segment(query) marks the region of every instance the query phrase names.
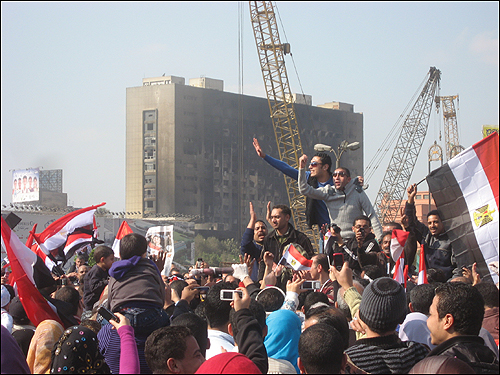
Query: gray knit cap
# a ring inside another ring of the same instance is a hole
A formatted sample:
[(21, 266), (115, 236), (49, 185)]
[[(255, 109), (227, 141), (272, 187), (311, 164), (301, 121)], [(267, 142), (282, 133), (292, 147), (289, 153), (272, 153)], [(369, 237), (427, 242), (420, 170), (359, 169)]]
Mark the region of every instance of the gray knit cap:
[(369, 328), (374, 329), (380, 332), (384, 332), (392, 330), (396, 328), (398, 324), (402, 323), (406, 315), (406, 297), (404, 289), (398, 282), (388, 277), (381, 277), (370, 283), (365, 289), (363, 293), (361, 303), (359, 309), (359, 317)]

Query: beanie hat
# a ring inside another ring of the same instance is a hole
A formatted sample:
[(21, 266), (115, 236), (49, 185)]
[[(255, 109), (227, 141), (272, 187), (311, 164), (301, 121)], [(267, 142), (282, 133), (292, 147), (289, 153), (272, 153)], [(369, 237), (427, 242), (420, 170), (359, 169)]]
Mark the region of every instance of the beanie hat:
[(6, 306), (10, 301), (10, 298), (11, 296), (7, 288), (3, 285), (1, 287), (1, 306), (2, 308)]
[(259, 369), (249, 358), (242, 354), (233, 352), (228, 352), (215, 355), (207, 360), (200, 366), (196, 372), (196, 374), (260, 374), (261, 372)]
[(369, 328), (381, 332), (386, 332), (395, 329), (399, 323), (402, 323), (406, 315), (406, 295), (403, 287), (396, 281), (388, 277), (381, 277), (370, 283), (365, 289), (363, 293), (361, 303), (359, 309), (359, 317)]
[(28, 320), (28, 318), (25, 310), (18, 296), (17, 296), (12, 299), (11, 304), (9, 307), (9, 313), (13, 318), (16, 324), (27, 324)]

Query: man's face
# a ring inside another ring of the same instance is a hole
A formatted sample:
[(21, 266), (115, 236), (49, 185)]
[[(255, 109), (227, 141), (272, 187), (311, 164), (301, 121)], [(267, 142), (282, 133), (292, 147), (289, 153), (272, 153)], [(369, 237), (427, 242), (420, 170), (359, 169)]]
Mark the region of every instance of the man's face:
[(309, 165), (309, 169), (311, 173), (311, 176), (318, 178), (324, 177), (327, 172), (326, 171), (326, 170), (328, 166), (323, 164), (320, 157), (318, 156), (314, 156), (311, 160), (310, 164)]
[(77, 275), (79, 280), (83, 280), (83, 278), (88, 271), (89, 271), (89, 267), (85, 265), (82, 265), (77, 268)]
[(371, 231), (370, 223), (368, 221), (364, 220), (357, 220), (352, 228), (352, 229), (355, 234), (357, 240), (364, 240), (365, 238)]
[(29, 188), (31, 189), (32, 187), (32, 178), (30, 177), (28, 181)]
[(76, 258), (75, 263), (75, 264), (76, 269), (80, 269), (78, 268), (83, 265), (85, 263), (83, 259), (79, 258)]
[(311, 279), (314, 280), (318, 280), (320, 275), (320, 273), (318, 269), (318, 265), (316, 257), (313, 257), (312, 260), (313, 262), (310, 271)]
[(271, 219), (274, 230), (275, 229), (279, 230), (280, 232), (284, 231), (288, 227), (288, 223), (290, 218), (290, 216), (283, 213), (281, 209), (273, 209), (271, 213)]
[(188, 336), (186, 339), (186, 345), (187, 347), (182, 360), (175, 360), (177, 367), (177, 373), (184, 374), (194, 374), (203, 363), (205, 359), (202, 354), (196, 340), (193, 336)]
[(445, 231), (444, 230), (444, 226), (439, 216), (435, 215), (430, 215), (427, 220), (428, 226), (429, 232), (430, 230), (431, 235), (435, 236), (440, 234)]
[(388, 234), (387, 235), (383, 237), (381, 244), (382, 249), (384, 253), (388, 256), (392, 255), (391, 254), (390, 251), (390, 247), (391, 239), (392, 235)]
[(104, 265), (105, 269), (110, 269), (114, 261), (114, 254), (113, 254), (104, 259)]
[(261, 222), (257, 222), (255, 225), (254, 230), (254, 241), (259, 242), (257, 243), (262, 243), (264, 239), (268, 232), (265, 223)]
[(427, 326), (430, 332), (431, 340), (432, 345), (438, 345), (445, 341), (449, 338), (448, 333), (443, 327), (443, 323), (444, 317), (443, 319), (439, 319), (437, 308), (437, 305), (439, 301), (439, 297), (435, 296), (429, 310), (429, 316), (427, 320)]
[(343, 190), (348, 183), (349, 183), (351, 179), (352, 178), (347, 176), (346, 172), (342, 169), (336, 169), (332, 176), (334, 181), (335, 187), (338, 190)]
[(27, 180), (27, 179), (25, 176), (22, 181), (23, 185), (23, 188), (26, 188)]

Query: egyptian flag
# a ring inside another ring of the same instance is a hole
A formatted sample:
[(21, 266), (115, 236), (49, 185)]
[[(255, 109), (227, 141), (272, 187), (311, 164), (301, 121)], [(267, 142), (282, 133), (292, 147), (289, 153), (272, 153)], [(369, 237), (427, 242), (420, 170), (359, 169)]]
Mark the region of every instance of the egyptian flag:
[(53, 305), (48, 302), (38, 290), (45, 287), (53, 287), (55, 290), (55, 282), (47, 268), (39, 257), (19, 240), (17, 236), (6, 223), (2, 216), (1, 221), (1, 231), (2, 245), (6, 249), (12, 271), (11, 277), (12, 279), (11, 284), (16, 284), (20, 299), (30, 321), (36, 326), (44, 320), (51, 319), (62, 323)]
[(391, 243), (390, 245), (391, 255), (393, 259), (396, 263), (393, 278), (396, 281), (401, 284), (405, 284), (405, 288), (406, 286), (407, 272), (408, 266), (405, 266), (404, 251), (404, 247), (410, 233), (402, 230), (394, 229), (392, 233)]
[(27, 247), (29, 248), (36, 254), (40, 257), (48, 269), (52, 272), (56, 266), (56, 264), (53, 259), (51, 259), (48, 255), (44, 253), (36, 243), (32, 243), (34, 242), (34, 235), (36, 230), (37, 224), (36, 222), (29, 234), (26, 244)]
[(310, 270), (312, 265), (312, 261), (304, 257), (294, 245), (295, 244), (291, 244), (284, 248), (286, 249), (282, 259), (289, 263), (295, 271), (304, 270)]
[[(49, 252), (55, 251), (61, 248), (64, 249), (68, 240), (68, 236), (78, 229), (94, 225), (94, 214), (98, 207), (102, 206), (106, 203), (101, 203), (101, 204), (74, 211), (64, 216), (50, 224), (42, 233), (34, 235), (35, 240), (45, 254), (49, 254)], [(69, 252), (70, 248), (66, 250)]]
[(499, 259), (499, 135), (495, 132), (465, 150), (441, 167), (431, 172), (427, 178), (427, 182), (437, 207), (443, 215), (443, 224), (451, 242), (458, 266), (469, 266), (476, 262), (478, 272), (485, 281), (498, 282), (498, 275), (490, 269), (488, 264)]
[(119, 250), (120, 246), (120, 242), (123, 237), (128, 234), (133, 233), (133, 232), (130, 227), (126, 221), (123, 221), (121, 224), (114, 241), (112, 248), (114, 252), (115, 256), (116, 257), (121, 259)]
[(425, 259), (424, 245), (422, 243), (420, 251), (419, 264), (419, 269), (417, 285), (423, 284), (427, 284), (428, 283), (427, 278), (427, 272), (426, 268)]

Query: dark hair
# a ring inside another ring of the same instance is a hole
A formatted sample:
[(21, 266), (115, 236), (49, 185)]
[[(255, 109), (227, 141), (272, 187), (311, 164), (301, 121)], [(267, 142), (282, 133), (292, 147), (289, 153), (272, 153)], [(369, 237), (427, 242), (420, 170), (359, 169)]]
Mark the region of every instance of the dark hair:
[(207, 322), (203, 319), (197, 315), (190, 312), (182, 314), (178, 316), (172, 321), (171, 326), (183, 326), (189, 328), (192, 334), (195, 338), (197, 342), (203, 357), (205, 357), (207, 347), (208, 339)]
[(315, 156), (320, 158), (323, 165), (328, 165), (328, 169), (327, 171), (330, 175), (332, 174), (331, 170), (332, 162), (331, 158), (327, 153), (321, 152), (317, 152), (313, 157)]
[(112, 255), (114, 255), (114, 253), (113, 249), (109, 247), (104, 245), (99, 245), (101, 246), (97, 246), (94, 250), (93, 256), (95, 261), (95, 263), (100, 263), (101, 259), (102, 258), (106, 258)]
[(441, 212), (437, 210), (431, 210), (427, 215), (427, 219), (430, 216), (434, 215), (439, 217), (442, 222), (443, 220), (443, 218)]
[(311, 307), (313, 305), (319, 302), (321, 302), (325, 303), (329, 306), (329, 300), (326, 294), (325, 294), (321, 292), (313, 292), (309, 294), (308, 295), (304, 302), (304, 310), (306, 314)]
[(201, 301), (196, 308), (195, 307), (194, 313), (201, 318), (208, 324), (208, 320), (206, 316), (205, 309), (205, 305), (206, 305), (205, 301)]
[(176, 292), (180, 300), (180, 297), (181, 299), (183, 289), (187, 286), (188, 286), (188, 283), (186, 281), (182, 280), (175, 280), (170, 283), (170, 288)]
[(377, 265), (370, 264), (361, 268), (361, 270), (365, 272), (365, 276), (366, 275), (372, 280), (374, 280), (378, 278), (387, 276), (387, 275), (384, 269), (383, 269)]
[[(261, 332), (266, 326), (266, 312), (261, 304), (253, 299), (251, 299), (250, 302), (249, 310), (251, 314), (257, 321), (259, 325)], [(236, 311), (233, 309), (231, 309), (230, 314), (230, 320), (233, 332), (233, 337), (235, 340), (236, 344), (240, 344), (236, 340), (237, 335), (239, 331), (238, 328), (238, 322), (236, 318)]]
[(220, 291), (224, 289), (228, 289), (233, 290), (235, 289), (233, 285), (229, 283), (225, 282), (219, 282), (211, 287), (207, 293), (205, 300), (205, 311), (206, 317), (211, 328), (218, 328), (222, 327), (229, 322), (229, 313), (231, 309), (230, 301), (222, 301), (220, 298)]
[(300, 335), (298, 351), (301, 361), (307, 373), (324, 373), (328, 374), (335, 373), (340, 373), (344, 350), (343, 340), (339, 332), (329, 324), (321, 323), (309, 327)]
[(481, 328), (484, 315), (484, 302), (483, 298), (477, 289), (471, 285), (458, 282), (448, 282), (436, 288), (435, 293), (438, 298), (437, 309), (439, 319), (443, 319), (447, 314), (451, 314), (454, 319), (453, 327), (455, 331), (461, 335), (478, 335)]
[(288, 206), (281, 204), (277, 205), (275, 205), (272, 209), (272, 210), (276, 209), (280, 209), (285, 216), (288, 215), (289, 215), (291, 219), (292, 216), (292, 213), (290, 208)]
[(313, 292), (313, 290), (306, 290), (303, 292), (298, 294), (298, 298), (299, 304), (298, 302), (297, 310), (300, 310), (304, 305), (305, 299), (307, 296), (309, 294)]
[(351, 177), (351, 174), (348, 168), (342, 166), (338, 166), (340, 167), (335, 168), (335, 170), (340, 169), (344, 170), (346, 175), (346, 177)]
[(433, 299), (435, 295), (435, 286), (430, 284), (421, 284), (413, 287), (409, 294), (410, 294), (410, 301), (415, 312), (419, 312), (425, 315), (429, 315), (429, 309), (432, 303)]
[[(340, 334), (343, 340), (344, 346), (344, 350), (348, 348), (349, 344), (349, 339), (350, 335), (349, 326), (348, 322), (343, 312), (338, 309), (333, 307), (329, 307), (322, 311), (310, 316), (309, 319), (315, 318), (317, 324), (323, 323), (330, 325), (337, 330)], [(313, 310), (318, 310), (316, 309), (310, 309)]]
[(145, 347), (144, 351), (146, 362), (152, 373), (164, 373), (167, 368), (167, 359), (172, 358), (180, 360), (184, 359), (185, 353), (187, 348), (186, 339), (192, 334), (189, 328), (182, 326), (168, 326), (157, 329), (149, 335), (145, 343)]
[(445, 283), (447, 280), (446, 276), (443, 270), (438, 268), (431, 268), (427, 270), (427, 280), (429, 284), (434, 283)]
[(263, 220), (259, 220), (261, 219), (257, 220), (256, 220), (254, 224), (258, 223), (259, 222), (263, 223), (266, 228), (267, 228), (267, 223)]
[(139, 234), (135, 233), (130, 233), (123, 237), (120, 242), (120, 255), (121, 259), (128, 259), (135, 255), (140, 256), (147, 252), (148, 243), (145, 237)]
[[(381, 238), (379, 243), (382, 244), (382, 241), (385, 236), (390, 235), (392, 236), (392, 232), (390, 231), (384, 231), (382, 234)], [(396, 229), (398, 229), (397, 227)]]
[(10, 301), (8, 302), (12, 301), (12, 300), (15, 296), (15, 291), (13, 287), (9, 284), (4, 284), (3, 286), (7, 289), (10, 295)]
[(256, 299), (264, 308), (266, 312), (272, 312), (280, 309), (284, 303), (285, 297), (281, 291), (274, 287), (268, 287), (260, 291)]
[(64, 286), (56, 292), (54, 298), (58, 300), (66, 302), (72, 306), (70, 312), (72, 315), (76, 315), (79, 307), (79, 302), (81, 298), (80, 293), (76, 289), (72, 287)]
[[(403, 229), (401, 224), (394, 221), (392, 221), (390, 222), (385, 223), (381, 226), (383, 227), (386, 226), (390, 226), (394, 227), (394, 229), (404, 230)], [(393, 233), (391, 232), (389, 231), (389, 233)]]
[(485, 306), (489, 308), (499, 307), (499, 291), (497, 287), (492, 283), (483, 281), (475, 285), (475, 288), (479, 291), (483, 298), (485, 303)]
[(329, 272), (330, 267), (327, 255), (325, 254), (319, 254), (314, 257), (314, 261), (313, 261), (315, 265), (321, 265), (322, 267), (323, 272)]
[(355, 226), (355, 223), (360, 220), (363, 220), (368, 222), (370, 227), (371, 227), (371, 222), (370, 217), (369, 219), (366, 215), (362, 215), (357, 217), (353, 220), (353, 224), (351, 225)]

